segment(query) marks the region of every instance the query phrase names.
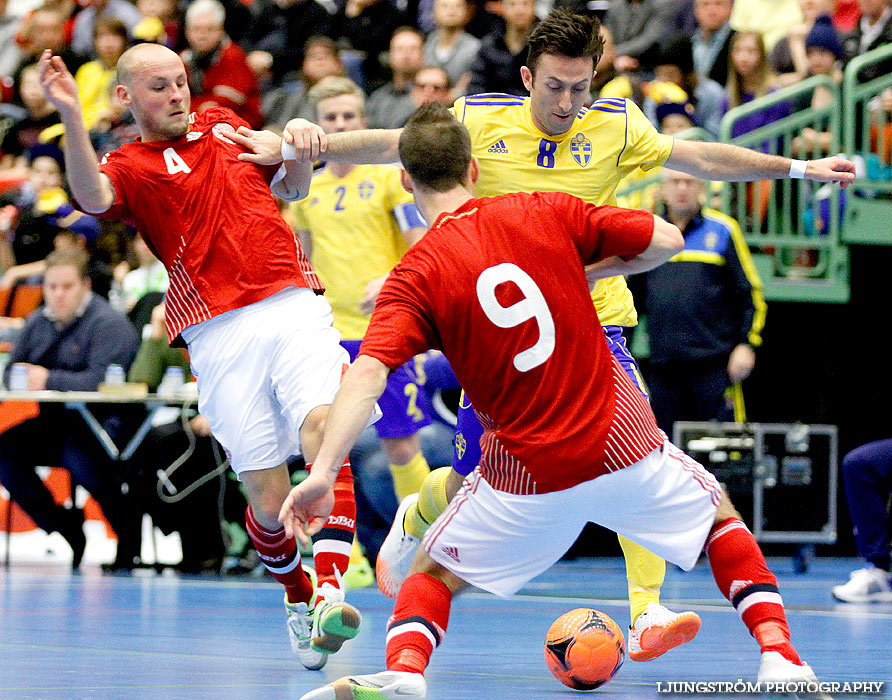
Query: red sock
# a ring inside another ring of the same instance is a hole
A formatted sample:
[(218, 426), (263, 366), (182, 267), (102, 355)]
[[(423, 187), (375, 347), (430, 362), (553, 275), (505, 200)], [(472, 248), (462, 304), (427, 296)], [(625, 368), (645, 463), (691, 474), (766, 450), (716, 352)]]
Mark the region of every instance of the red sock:
[(393, 614), (388, 624), (386, 650), (387, 670), (393, 670), (423, 673), (429, 662), (433, 649), (442, 642), (447, 628), (452, 594), (443, 582), (426, 574), (416, 573), (408, 577), (400, 589)]
[(776, 579), (767, 566), (759, 546), (745, 524), (737, 518), (730, 518), (713, 525), (705, 547), (716, 582), (722, 593), (735, 607), (747, 628), (760, 644), (761, 651), (776, 651), (795, 664), (802, 663), (790, 640), (790, 633)]
[(272, 532), (264, 528), (256, 521), (250, 504), (246, 510), (246, 519), (247, 531), (261, 560), (276, 580), (284, 585), (290, 603), (309, 602), (313, 594), (312, 583), (302, 568), (300, 555), (297, 549), (295, 537), (287, 537), (283, 526)]
[[(341, 576), (347, 571), (355, 530), (356, 506), (352, 471), (348, 458), (341, 468), (334, 485), (335, 505), (325, 526), (313, 538), (313, 551), (316, 574), (320, 587), (325, 581), (336, 587), (335, 567)], [(311, 470), (311, 465), (306, 466)]]

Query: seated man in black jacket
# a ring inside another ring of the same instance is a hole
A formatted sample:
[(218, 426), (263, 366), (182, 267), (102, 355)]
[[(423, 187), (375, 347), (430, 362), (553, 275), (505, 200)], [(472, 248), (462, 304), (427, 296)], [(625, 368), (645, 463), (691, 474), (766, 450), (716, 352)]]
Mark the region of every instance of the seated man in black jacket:
[[(7, 387), (13, 364), (26, 366), (28, 390), (95, 391), (103, 379), (107, 367), (113, 363), (128, 368), (137, 352), (138, 338), (132, 324), (103, 299), (92, 293), (89, 278), (89, 257), (81, 250), (57, 250), (47, 257), (43, 287), (45, 304), (30, 315), (11, 353), (4, 379)], [(17, 504), (45, 531), (61, 533), (73, 550), (73, 568), (77, 568), (85, 548), (82, 512), (57, 505), (33, 468), (39, 465), (59, 466), (68, 469), (75, 482), (85, 487), (101, 506), (106, 517), (119, 535), (125, 528), (127, 509), (123, 507), (120, 476), (85, 423), (58, 404), (41, 404), (40, 414), (0, 434), (0, 481)], [(120, 416), (110, 413), (99, 420), (113, 438), (120, 430)]]

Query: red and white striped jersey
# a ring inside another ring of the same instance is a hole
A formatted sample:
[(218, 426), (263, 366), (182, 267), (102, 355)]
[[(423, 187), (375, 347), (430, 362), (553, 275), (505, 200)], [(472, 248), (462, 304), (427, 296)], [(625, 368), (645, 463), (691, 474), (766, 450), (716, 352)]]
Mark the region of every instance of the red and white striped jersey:
[(115, 191), (115, 203), (101, 218), (122, 219), (135, 226), (170, 273), (170, 285), (166, 300), (167, 333), (173, 343), (184, 328), (263, 299), (289, 286), (323, 289), (293, 233), (281, 217), (268, 185), (279, 166), (261, 167), (237, 160), (243, 149), (226, 137), (226, 133), (248, 124), (226, 108), (211, 108), (190, 115), (190, 130), (183, 138), (169, 141), (128, 143), (103, 157), (99, 168), (110, 178)]
[(653, 220), (651, 214), (612, 207), (597, 207), (562, 193), (532, 193), (471, 200), (454, 212), (441, 216), (422, 240), (414, 245), (393, 270), (380, 295), (360, 352), (395, 368), (419, 352), (433, 347), (443, 351), (483, 424), (481, 471), (493, 488), (527, 495), (562, 490), (639, 461), (665, 441), (648, 404), (610, 352), (590, 297), (582, 266), (613, 256), (633, 257), (646, 249), (652, 236)]

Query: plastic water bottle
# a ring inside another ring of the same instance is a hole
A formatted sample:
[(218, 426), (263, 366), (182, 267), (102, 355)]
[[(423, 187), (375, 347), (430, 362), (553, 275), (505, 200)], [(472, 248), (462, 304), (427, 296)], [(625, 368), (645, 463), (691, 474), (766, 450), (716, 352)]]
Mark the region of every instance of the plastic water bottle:
[(16, 363), (12, 367), (9, 376), (9, 391), (28, 391), (28, 370), (25, 365)]
[(105, 384), (108, 386), (119, 386), (125, 384), (125, 373), (123, 367), (117, 364), (110, 364), (107, 368), (105, 375)]
[(169, 366), (166, 370), (157, 391), (158, 395), (164, 397), (168, 398), (173, 396), (177, 393), (184, 383), (184, 374), (182, 368), (173, 366)]

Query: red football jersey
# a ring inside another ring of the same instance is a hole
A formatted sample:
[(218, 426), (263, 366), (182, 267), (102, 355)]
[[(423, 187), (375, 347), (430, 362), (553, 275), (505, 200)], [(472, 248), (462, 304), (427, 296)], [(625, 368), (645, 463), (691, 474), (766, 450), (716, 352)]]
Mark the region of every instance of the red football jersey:
[(166, 299), (167, 332), (171, 342), (183, 329), (217, 315), (257, 302), (290, 285), (321, 290), (322, 286), (290, 228), (283, 221), (268, 185), (279, 166), (260, 167), (236, 159), (244, 150), (226, 137), (226, 133), (247, 124), (227, 108), (211, 108), (190, 115), (190, 129), (184, 138), (168, 141), (127, 143), (104, 157), (99, 167), (110, 178), (115, 191), (115, 203), (101, 218), (122, 219), (135, 226), (167, 269), (171, 280)]
[(614, 256), (636, 256), (649, 245), (653, 227), (651, 214), (606, 206), (596, 207), (564, 193), (524, 193), (485, 199), (472, 199), (454, 212), (441, 216), (422, 240), (413, 246), (391, 273), (382, 290), (359, 354), (372, 356), (394, 369), (418, 353), (430, 348), (442, 349), (483, 424), (481, 471), (494, 488), (515, 493), (541, 493), (564, 489), (637, 462), (665, 440), (646, 402), (610, 352), (589, 295), (583, 265)]

